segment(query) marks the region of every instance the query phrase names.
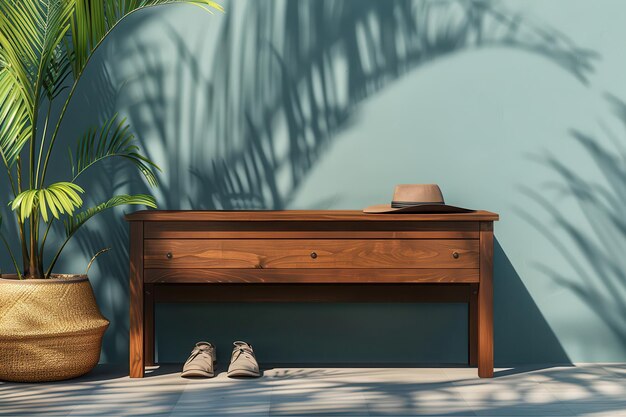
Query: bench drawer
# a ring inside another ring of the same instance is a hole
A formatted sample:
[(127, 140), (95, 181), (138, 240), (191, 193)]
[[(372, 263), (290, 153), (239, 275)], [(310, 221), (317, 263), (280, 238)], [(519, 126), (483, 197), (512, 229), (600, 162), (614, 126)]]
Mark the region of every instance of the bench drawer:
[(479, 241), (471, 239), (399, 239), (395, 240), (383, 239), (355, 240), (351, 239), (146, 239), (144, 250), (145, 268), (255, 268), (259, 269), (282, 268), (479, 268)]

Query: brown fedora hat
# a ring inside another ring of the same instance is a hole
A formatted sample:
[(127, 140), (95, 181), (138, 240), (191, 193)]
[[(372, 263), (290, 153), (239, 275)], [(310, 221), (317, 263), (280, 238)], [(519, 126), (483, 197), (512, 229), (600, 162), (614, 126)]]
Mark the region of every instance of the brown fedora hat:
[(460, 213), (471, 212), (475, 210), (448, 205), (445, 204), (441, 191), (438, 185), (434, 184), (400, 184), (395, 187), (393, 198), (391, 204), (384, 204), (367, 207), (362, 211), (365, 213), (377, 214), (390, 213)]

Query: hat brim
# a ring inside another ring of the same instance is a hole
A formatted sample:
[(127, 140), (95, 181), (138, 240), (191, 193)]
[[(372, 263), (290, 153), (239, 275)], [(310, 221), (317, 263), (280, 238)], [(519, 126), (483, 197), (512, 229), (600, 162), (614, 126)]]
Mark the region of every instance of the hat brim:
[(418, 213), (426, 214), (430, 213), (434, 214), (439, 213), (464, 213), (473, 212), (474, 210), (443, 204), (429, 204), (418, 204), (417, 205), (399, 208), (395, 208), (391, 207), (391, 204), (384, 204), (371, 206), (363, 209), (363, 213), (374, 214), (397, 213), (413, 213), (420, 214)]

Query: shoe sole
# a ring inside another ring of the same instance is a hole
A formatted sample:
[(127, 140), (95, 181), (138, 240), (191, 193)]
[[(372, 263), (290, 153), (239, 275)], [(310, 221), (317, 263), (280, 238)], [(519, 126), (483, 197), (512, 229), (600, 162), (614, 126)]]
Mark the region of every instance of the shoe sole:
[(229, 370), (227, 374), (228, 377), (259, 377), (262, 375), (258, 372), (250, 371), (248, 370), (238, 369), (236, 370)]
[(210, 378), (214, 377), (214, 373), (208, 372), (209, 371), (195, 370), (187, 370), (189, 371), (184, 371), (181, 373), (181, 377), (203, 377)]
[[(189, 371), (184, 371), (181, 373), (181, 377), (203, 377), (210, 378), (214, 377), (214, 373), (211, 373), (207, 371), (197, 370), (187, 370)], [(214, 368), (217, 362), (216, 358), (213, 358), (213, 364)]]

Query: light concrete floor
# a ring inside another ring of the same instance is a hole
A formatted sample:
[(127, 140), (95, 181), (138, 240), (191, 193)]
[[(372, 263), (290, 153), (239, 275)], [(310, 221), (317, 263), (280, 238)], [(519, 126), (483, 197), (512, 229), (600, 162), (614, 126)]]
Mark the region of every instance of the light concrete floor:
[(93, 416), (157, 415), (162, 416), (211, 416), (234, 415), (247, 416), (288, 415), (311, 416), (315, 415), (394, 416), (429, 415), (462, 416), (626, 416), (626, 364), (599, 365), (595, 364), (564, 367), (535, 367), (498, 369), (494, 379), (477, 379), (475, 369), (458, 368), (274, 368), (266, 370), (263, 377), (258, 379), (235, 380), (227, 378), (224, 372), (212, 379), (185, 380), (179, 376), (178, 367), (164, 366), (154, 369), (145, 379), (129, 380), (123, 369), (100, 366), (89, 375), (72, 381), (38, 384), (0, 383), (0, 415)]

